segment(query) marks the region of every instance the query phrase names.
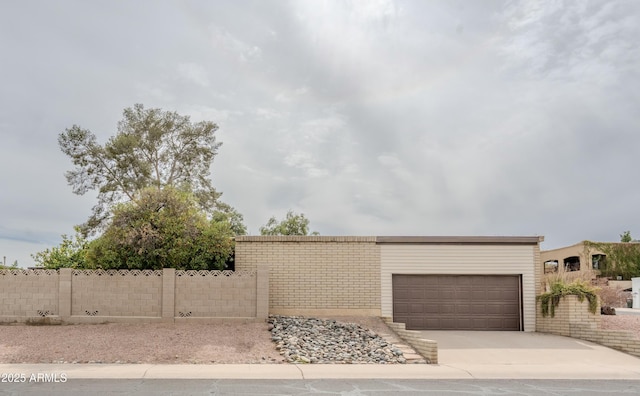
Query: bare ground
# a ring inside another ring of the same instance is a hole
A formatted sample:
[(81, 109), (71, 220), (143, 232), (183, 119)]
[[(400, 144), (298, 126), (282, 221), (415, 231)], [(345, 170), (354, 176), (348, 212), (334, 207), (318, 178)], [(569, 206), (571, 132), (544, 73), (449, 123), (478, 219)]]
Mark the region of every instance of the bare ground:
[[(283, 359), (275, 348), (266, 322), (252, 323), (200, 324), (194, 323), (107, 324), (38, 326), (16, 325), (0, 325), (0, 363), (159, 363), (163, 364), (262, 363), (282, 363)], [(338, 317), (338, 321), (358, 323), (376, 332), (391, 332), (379, 318)]]
[(201, 324), (189, 323), (170, 324), (154, 323), (150, 324), (108, 324), (40, 326), (13, 325), (0, 327), (0, 363), (91, 363), (199, 363), (203, 364), (220, 363), (276, 363), (282, 361), (271, 340), (266, 323)]
[[(144, 324), (112, 324), (44, 326), (0, 325), (0, 363), (158, 363), (162, 364), (263, 363), (277, 364), (283, 361), (270, 338), (267, 322), (253, 323), (201, 324), (191, 323), (166, 324), (162, 323)], [(603, 329), (634, 331), (640, 339), (640, 316), (630, 315), (603, 316), (601, 321)], [(383, 321), (374, 317), (334, 317), (337, 321), (357, 323), (379, 334), (391, 332)]]
[(635, 333), (636, 338), (640, 339), (640, 315), (601, 315), (601, 329), (606, 330), (623, 330), (630, 331)]

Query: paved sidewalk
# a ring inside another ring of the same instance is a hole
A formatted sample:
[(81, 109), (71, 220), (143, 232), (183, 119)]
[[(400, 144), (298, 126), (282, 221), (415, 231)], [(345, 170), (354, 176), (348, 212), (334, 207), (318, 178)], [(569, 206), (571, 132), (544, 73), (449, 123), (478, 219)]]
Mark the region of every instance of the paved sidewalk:
[(571, 364), (549, 362), (545, 364), (451, 364), (429, 365), (422, 364), (404, 365), (307, 365), (285, 364), (241, 365), (157, 365), (141, 364), (137, 365), (89, 364), (0, 364), (0, 373), (24, 374), (28, 378), (33, 374), (66, 376), (69, 380), (78, 379), (265, 379), (318, 379), (322, 378), (345, 379), (621, 379), (640, 380), (640, 360), (634, 364), (616, 364), (606, 363), (598, 365), (578, 362)]

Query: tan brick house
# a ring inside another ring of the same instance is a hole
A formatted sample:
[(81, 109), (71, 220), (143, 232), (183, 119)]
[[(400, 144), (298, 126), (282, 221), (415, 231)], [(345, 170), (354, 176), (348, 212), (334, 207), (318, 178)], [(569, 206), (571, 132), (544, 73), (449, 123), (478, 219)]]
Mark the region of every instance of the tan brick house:
[(536, 304), (535, 297), (542, 273), (539, 244), (544, 239), (538, 236), (510, 237), (433, 237), (425, 236), (403, 237), (289, 236), (242, 236), (236, 238), (236, 270), (250, 270), (261, 264), (269, 265), (269, 313), (299, 315), (370, 315), (388, 317), (406, 324), (408, 329), (511, 330), (535, 331)]

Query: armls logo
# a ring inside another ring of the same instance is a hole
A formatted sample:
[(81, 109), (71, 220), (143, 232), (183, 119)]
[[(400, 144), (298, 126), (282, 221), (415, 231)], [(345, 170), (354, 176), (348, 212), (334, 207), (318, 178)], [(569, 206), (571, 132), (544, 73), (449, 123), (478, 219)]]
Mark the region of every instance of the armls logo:
[(56, 383), (63, 383), (67, 382), (67, 373), (32, 373), (29, 378), (29, 382), (35, 382)]

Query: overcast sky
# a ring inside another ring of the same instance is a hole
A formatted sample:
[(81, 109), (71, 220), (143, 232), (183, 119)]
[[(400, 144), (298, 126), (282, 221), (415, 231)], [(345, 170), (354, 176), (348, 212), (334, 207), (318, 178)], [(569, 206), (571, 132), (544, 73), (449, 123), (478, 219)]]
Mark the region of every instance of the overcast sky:
[(272, 216), (283, 217), (288, 209), (304, 213), (321, 235), (545, 235), (544, 250), (585, 240), (616, 241), (625, 229), (640, 238), (640, 130), (640, 2), (636, 1), (302, 1), (5, 1), (0, 2), (0, 256), (25, 267), (33, 264), (30, 254), (60, 243), (60, 234), (73, 234), (73, 225), (86, 221), (97, 195), (74, 196), (63, 175), (73, 165), (58, 147), (56, 136), (75, 123), (94, 132), (102, 144), (114, 134), (123, 109), (138, 103), (191, 116), (193, 121), (210, 120), (219, 124), (218, 138), (223, 144), (211, 168), (214, 184), (225, 200), (243, 214), (251, 235)]

